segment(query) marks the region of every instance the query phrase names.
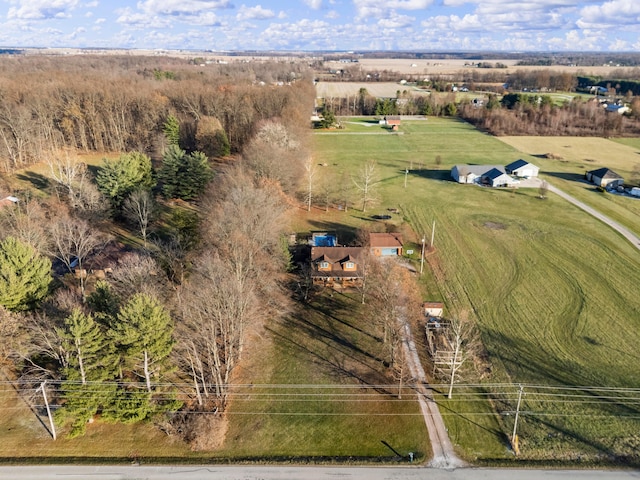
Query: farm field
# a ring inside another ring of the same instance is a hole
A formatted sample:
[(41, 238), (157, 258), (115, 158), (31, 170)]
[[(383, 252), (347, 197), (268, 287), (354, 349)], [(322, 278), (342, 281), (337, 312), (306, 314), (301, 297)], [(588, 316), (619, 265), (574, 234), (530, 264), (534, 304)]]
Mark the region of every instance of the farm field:
[[(623, 139), (617, 140), (588, 137), (507, 137), (496, 138), (525, 154), (523, 158), (540, 166), (541, 170), (540, 176), (556, 186), (622, 224), (635, 233), (640, 235), (640, 199), (632, 197), (600, 192), (584, 178), (585, 172), (603, 167), (611, 168), (628, 182), (633, 176), (632, 171), (636, 165), (640, 164), (640, 144), (637, 139)], [(558, 159), (543, 158), (546, 153), (552, 153), (559, 157)]]
[(402, 91), (406, 90), (415, 95), (429, 95), (429, 92), (414, 86), (405, 85), (395, 82), (331, 82), (321, 81), (316, 84), (317, 96), (321, 98), (334, 97), (344, 98), (357, 95), (360, 89), (364, 87), (370, 95), (380, 98), (396, 97), (398, 91)]
[[(588, 393), (586, 386), (635, 388), (640, 380), (640, 371), (630, 366), (637, 362), (636, 346), (640, 337), (640, 301), (636, 290), (640, 277), (640, 253), (614, 232), (554, 195), (540, 201), (537, 190), (499, 190), (456, 184), (449, 180), (449, 170), (456, 163), (486, 163), (505, 164), (523, 156), (519, 150), (458, 120), (429, 118), (421, 121), (404, 121), (399, 135), (343, 135), (350, 130), (315, 136), (316, 152), (322, 175), (332, 178), (335, 184), (347, 181), (366, 160), (376, 159), (380, 181), (378, 206), (363, 214), (355, 199), (349, 212), (314, 213), (310, 216), (299, 215), (298, 230), (341, 226), (344, 230), (372, 222), (371, 216), (396, 207), (402, 213), (389, 221), (400, 227), (414, 229), (414, 242), (436, 222), (435, 244), (437, 252), (427, 258), (433, 277), (424, 282), (439, 291), (424, 294), (444, 300), (449, 316), (467, 312), (478, 322), (490, 361), (490, 372), (484, 372), (485, 391), (491, 391), (491, 384), (504, 382), (554, 386), (571, 386)], [(520, 416), (521, 459), (615, 462), (622, 458), (637, 460), (638, 420), (633, 418), (636, 408), (624, 398), (609, 402), (595, 400), (587, 405), (568, 402), (547, 402), (533, 397), (525, 401), (531, 415)], [(456, 433), (453, 440), (470, 460), (491, 462), (506, 457), (505, 439), (514, 425), (508, 416), (487, 416), (487, 405), (514, 410), (514, 395), (503, 401), (498, 393), (489, 404), (466, 395), (458, 401), (441, 400), (441, 408), (449, 409), (445, 420)], [(410, 170), (404, 189), (404, 169)]]
[[(389, 70), (410, 74), (421, 74), (442, 75), (478, 69), (470, 65), (474, 61), (462, 59), (395, 59), (391, 58), (371, 59), (364, 58), (359, 60), (358, 64), (364, 71)], [(560, 66), (556, 65), (547, 67), (543, 66), (516, 66), (517, 60), (495, 58), (481, 61), (494, 64), (499, 63), (506, 65), (507, 69), (500, 69), (501, 72), (512, 73), (518, 70), (540, 70), (545, 69), (570, 72), (577, 75), (584, 74), (605, 76), (622, 68), (614, 66)], [(341, 66), (340, 62), (327, 62), (328, 65)]]

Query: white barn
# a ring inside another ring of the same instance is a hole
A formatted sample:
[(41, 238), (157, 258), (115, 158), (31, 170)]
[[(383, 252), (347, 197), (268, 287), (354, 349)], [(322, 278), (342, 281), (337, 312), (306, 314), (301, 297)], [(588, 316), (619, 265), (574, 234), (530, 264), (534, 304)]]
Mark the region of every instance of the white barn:
[(539, 167), (533, 164), (522, 159), (519, 159), (505, 166), (505, 171), (509, 174), (514, 175), (518, 177), (522, 177), (526, 178), (537, 177), (539, 172)]

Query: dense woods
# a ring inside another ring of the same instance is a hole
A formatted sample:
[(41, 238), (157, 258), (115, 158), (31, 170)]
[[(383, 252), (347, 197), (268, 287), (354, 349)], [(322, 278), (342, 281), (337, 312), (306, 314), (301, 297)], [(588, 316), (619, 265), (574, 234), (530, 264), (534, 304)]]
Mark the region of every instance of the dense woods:
[[(308, 153), (308, 126), (314, 100), (313, 83), (302, 66), (289, 63), (218, 65), (202, 68), (180, 60), (127, 57), (77, 57), (52, 60), (36, 57), (7, 59), (0, 67), (0, 163), (5, 175), (36, 162), (46, 171), (31, 190), (10, 191), (20, 197), (19, 203), (0, 209), (0, 332), (6, 334), (1, 359), (3, 370), (29, 393), (42, 383), (55, 407), (55, 422), (67, 436), (81, 435), (97, 414), (106, 420), (126, 423), (148, 420), (195, 443), (215, 424), (222, 428), (229, 384), (246, 345), (247, 332), (260, 330), (265, 322), (289, 311), (284, 279), (291, 260), (284, 239), (287, 210), (295, 203)], [(95, 167), (84, 164), (78, 155), (84, 152), (110, 155)], [(218, 413), (198, 417), (197, 412)]]
[[(302, 64), (286, 62), (196, 66), (177, 59), (165, 58), (91, 56), (56, 58), (35, 56), (31, 57), (6, 57), (0, 64), (0, 169), (9, 172), (45, 158), (66, 147), (88, 152), (123, 152), (136, 150), (154, 157), (161, 154), (164, 146), (163, 125), (171, 115), (180, 121), (180, 144), (187, 150), (199, 149), (210, 155), (217, 145), (215, 136), (208, 135), (211, 119), (218, 121), (226, 138), (218, 138), (217, 143), (228, 141), (231, 152), (239, 153), (254, 132), (255, 124), (271, 118), (298, 118), (296, 103), (312, 94), (311, 82), (294, 82), (303, 78), (305, 69)], [(307, 91), (302, 95), (303, 85), (307, 85)]]

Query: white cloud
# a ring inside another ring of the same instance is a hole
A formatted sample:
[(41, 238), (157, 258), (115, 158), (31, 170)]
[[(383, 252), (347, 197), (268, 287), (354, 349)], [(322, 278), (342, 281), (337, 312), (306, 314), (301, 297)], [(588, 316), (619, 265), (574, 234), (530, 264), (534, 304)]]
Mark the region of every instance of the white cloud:
[(398, 10), (416, 10), (425, 9), (433, 3), (433, 0), (390, 0), (386, 1), (374, 0), (353, 0), (354, 5), (357, 13), (357, 18), (364, 19), (373, 17), (378, 19), (383, 18), (388, 18), (391, 12)]
[(393, 13), (387, 18), (380, 19), (378, 22), (378, 25), (383, 28), (389, 28), (393, 29), (398, 28), (410, 27), (415, 19), (416, 18), (404, 15), (400, 15)]
[(340, 18), (340, 14), (335, 10), (330, 10), (325, 16), (326, 18), (331, 19), (336, 19)]
[(165, 15), (176, 16), (185, 15), (189, 16), (198, 14), (205, 11), (229, 8), (232, 7), (230, 0), (145, 0), (137, 3), (137, 8), (148, 14)]
[(598, 5), (592, 5), (582, 8), (580, 12), (581, 18), (575, 23), (581, 28), (588, 28), (592, 27), (601, 28), (607, 26), (614, 26), (622, 24), (635, 24), (640, 23), (640, 3), (636, 0), (611, 0)]
[(97, 25), (100, 24), (104, 23), (108, 20), (105, 18), (100, 18), (96, 19), (94, 23)]
[(70, 12), (78, 6), (79, 0), (20, 0), (18, 3), (19, 7), (10, 7), (7, 14), (8, 19), (36, 20), (56, 18), (65, 18), (70, 16)]
[(254, 7), (248, 7), (242, 4), (236, 17), (239, 20), (261, 20), (274, 18), (277, 15), (271, 10), (263, 8), (261, 5), (257, 5)]
[(128, 7), (119, 11), (119, 16), (116, 20), (116, 22), (122, 24), (135, 28), (143, 29), (150, 28), (165, 28), (171, 26), (168, 21), (156, 16), (151, 16), (147, 14), (133, 11)]
[(318, 10), (322, 7), (322, 0), (304, 0), (304, 2), (307, 6), (311, 8), (311, 9)]

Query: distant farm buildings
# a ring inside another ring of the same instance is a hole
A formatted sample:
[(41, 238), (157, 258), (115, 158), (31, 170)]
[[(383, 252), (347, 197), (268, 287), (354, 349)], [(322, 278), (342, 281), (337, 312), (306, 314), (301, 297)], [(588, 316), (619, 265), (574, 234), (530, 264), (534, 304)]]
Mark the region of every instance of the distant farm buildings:
[(623, 177), (608, 168), (604, 167), (602, 168), (586, 172), (585, 174), (586, 180), (594, 184), (599, 187), (608, 188), (616, 188), (623, 185), (624, 181)]
[(530, 178), (537, 177), (539, 172), (539, 167), (524, 160), (517, 160), (505, 166), (501, 165), (475, 165), (465, 164), (455, 165), (451, 171), (451, 176), (456, 182), (466, 184), (477, 184), (486, 185), (494, 187), (506, 187), (518, 184), (519, 180), (514, 177)]

